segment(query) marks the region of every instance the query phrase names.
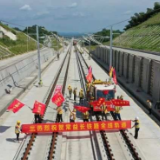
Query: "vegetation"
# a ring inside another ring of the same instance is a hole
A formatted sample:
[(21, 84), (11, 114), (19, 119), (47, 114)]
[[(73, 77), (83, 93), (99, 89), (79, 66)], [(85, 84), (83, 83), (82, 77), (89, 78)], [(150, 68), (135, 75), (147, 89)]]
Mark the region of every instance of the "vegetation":
[[(37, 47), (35, 40), (32, 40), (34, 39), (28, 37), (27, 39), (27, 35), (22, 32), (16, 30), (19, 30), (18, 27), (15, 31), (15, 29), (11, 28), (6, 25), (2, 23), (0, 23), (0, 27), (1, 26), (6, 29), (6, 30), (11, 32), (17, 36), (17, 40), (15, 40), (15, 41), (11, 39), (7, 36), (4, 35), (3, 38), (0, 39), (0, 56), (2, 57), (6, 57), (13, 56), (15, 55), (24, 53), (28, 51), (32, 51), (36, 49)], [(28, 43), (27, 45), (27, 41), (28, 39)]]
[(53, 49), (57, 51), (62, 48), (62, 46), (58, 40), (56, 38), (52, 37), (52, 47), (55, 48)]
[[(36, 38), (36, 25), (34, 25), (30, 27), (26, 27), (23, 31), (24, 33), (28, 34), (33, 38), (36, 40), (37, 36)], [(49, 31), (44, 28), (46, 27), (40, 26), (39, 27), (39, 36), (41, 37), (47, 35), (57, 34), (57, 32), (55, 31)], [(40, 39), (40, 42), (43, 43), (43, 39)]]
[[(159, 11), (160, 13), (160, 2), (156, 2), (155, 1), (154, 6), (153, 10), (152, 8), (147, 8), (147, 11), (145, 13), (143, 12), (133, 14), (135, 15), (131, 17), (131, 21), (130, 19), (128, 26), (127, 24), (124, 30), (127, 30), (133, 27), (137, 26), (142, 23), (149, 19), (150, 18), (154, 15), (158, 13)], [(159, 22), (158, 24), (160, 24)]]
[(153, 51), (160, 52), (160, 39), (159, 35), (160, 29), (160, 13), (157, 13), (157, 14), (151, 17), (151, 18), (135, 27), (129, 29), (121, 35), (118, 37), (113, 41), (113, 45), (116, 46), (120, 47), (137, 49), (147, 51)]

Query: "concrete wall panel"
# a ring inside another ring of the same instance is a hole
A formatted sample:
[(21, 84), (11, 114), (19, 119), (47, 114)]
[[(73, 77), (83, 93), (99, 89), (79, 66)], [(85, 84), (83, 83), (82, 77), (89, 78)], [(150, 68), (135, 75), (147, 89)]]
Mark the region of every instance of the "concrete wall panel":
[(128, 76), (128, 70), (129, 66), (128, 68), (129, 57), (127, 53), (124, 53), (124, 58), (123, 56), (124, 62), (123, 60), (124, 65), (123, 70), (124, 76), (127, 80)]
[(123, 52), (120, 52), (119, 67), (119, 71), (120, 75), (123, 75)]
[(157, 101), (158, 100), (160, 100), (160, 62), (154, 61), (153, 62), (153, 73), (154, 71), (153, 78), (153, 94), (152, 92), (153, 99)]
[(113, 50), (113, 58), (112, 56), (113, 62), (113, 67), (117, 66), (116, 65), (116, 50)]
[(116, 66), (116, 71), (119, 72), (119, 51), (117, 51), (116, 54), (116, 65), (115, 68)]
[(142, 81), (141, 86), (144, 92), (145, 91), (147, 94), (149, 91), (149, 87), (150, 77), (151, 63), (151, 59), (148, 59), (144, 58), (143, 61), (143, 68), (142, 66), (143, 69), (141, 77), (142, 75)]
[(128, 76), (129, 78), (129, 82), (132, 83), (133, 81), (133, 76), (134, 68), (135, 56), (131, 54), (129, 56), (129, 66), (128, 64), (129, 68), (128, 66), (129, 70)]
[(140, 57), (136, 56), (135, 59), (135, 72), (134, 77), (135, 75), (134, 80), (134, 81), (137, 87), (141, 86), (140, 85), (141, 71), (141, 65), (142, 57)]

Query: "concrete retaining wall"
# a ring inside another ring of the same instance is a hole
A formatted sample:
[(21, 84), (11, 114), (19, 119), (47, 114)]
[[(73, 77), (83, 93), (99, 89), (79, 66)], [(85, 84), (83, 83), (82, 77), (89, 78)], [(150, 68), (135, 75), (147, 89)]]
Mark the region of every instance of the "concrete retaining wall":
[[(34, 56), (31, 56), (14, 64), (7, 67), (1, 70), (0, 71), (0, 97), (1, 97), (5, 94), (6, 94), (5, 90), (7, 87), (7, 85), (10, 85), (14, 87), (17, 85), (18, 87), (18, 83), (26, 77), (33, 73), (34, 71), (38, 70), (38, 66), (37, 55), (32, 55)], [(49, 49), (49, 50), (41, 52), (41, 64), (45, 63), (46, 62), (51, 58), (53, 57), (53, 53), (51, 49)], [(38, 71), (37, 72), (38, 74)]]
[[(133, 83), (137, 89), (139, 89), (143, 91), (150, 96), (152, 96), (153, 100), (155, 101), (160, 100), (160, 62), (143, 57), (138, 56), (125, 52), (121, 52), (113, 49), (113, 57), (112, 62), (114, 67), (115, 67), (118, 74), (120, 76), (124, 77), (129, 83)], [(93, 53), (106, 63), (109, 67), (109, 55), (110, 51), (108, 48), (104, 47), (100, 46), (102, 47), (98, 47)], [(105, 50), (102, 55), (102, 50)]]

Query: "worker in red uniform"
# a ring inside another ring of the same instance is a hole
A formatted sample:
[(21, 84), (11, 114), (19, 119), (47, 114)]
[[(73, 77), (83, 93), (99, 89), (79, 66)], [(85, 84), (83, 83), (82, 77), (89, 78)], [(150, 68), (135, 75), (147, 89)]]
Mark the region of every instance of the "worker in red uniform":
[(20, 131), (21, 126), (20, 125), (20, 121), (17, 121), (17, 123), (15, 127), (15, 132), (17, 141), (19, 141), (19, 137), (21, 130)]
[(135, 122), (134, 126), (131, 128), (135, 128), (135, 133), (134, 138), (137, 139), (138, 139), (138, 133), (140, 129), (140, 126), (139, 117), (136, 117), (135, 120), (132, 121)]

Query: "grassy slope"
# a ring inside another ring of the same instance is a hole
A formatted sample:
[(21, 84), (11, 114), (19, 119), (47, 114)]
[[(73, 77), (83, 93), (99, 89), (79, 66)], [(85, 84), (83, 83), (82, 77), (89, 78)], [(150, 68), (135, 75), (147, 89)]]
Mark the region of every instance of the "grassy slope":
[(125, 32), (120, 36), (115, 39), (113, 43), (114, 45), (115, 46), (129, 48), (138, 49), (146, 51), (153, 51), (160, 52), (160, 35), (159, 37), (160, 29), (160, 13), (158, 13), (143, 23), (135, 27), (130, 29)]
[(62, 48), (62, 45), (60, 44), (61, 43), (56, 40), (58, 39), (52, 38), (52, 47), (55, 48), (53, 49), (57, 51)]
[[(27, 51), (27, 37), (23, 32), (19, 32), (13, 29), (8, 27), (8, 26), (1, 24), (0, 24), (2, 27), (9, 31), (10, 31), (17, 36), (17, 40), (15, 41), (14, 41), (10, 39), (6, 36), (5, 36), (1, 39), (0, 40), (0, 44), (2, 47), (0, 47), (1, 50), (2, 48), (3, 47), (4, 52), (0, 52), (0, 56), (3, 56), (5, 58), (6, 55), (5, 52), (10, 52), (8, 56), (11, 56), (19, 54), (26, 53)], [(32, 51), (36, 49), (36, 43), (33, 39), (29, 38), (28, 45), (28, 51)], [(6, 50), (4, 49), (5, 47), (6, 49)]]

